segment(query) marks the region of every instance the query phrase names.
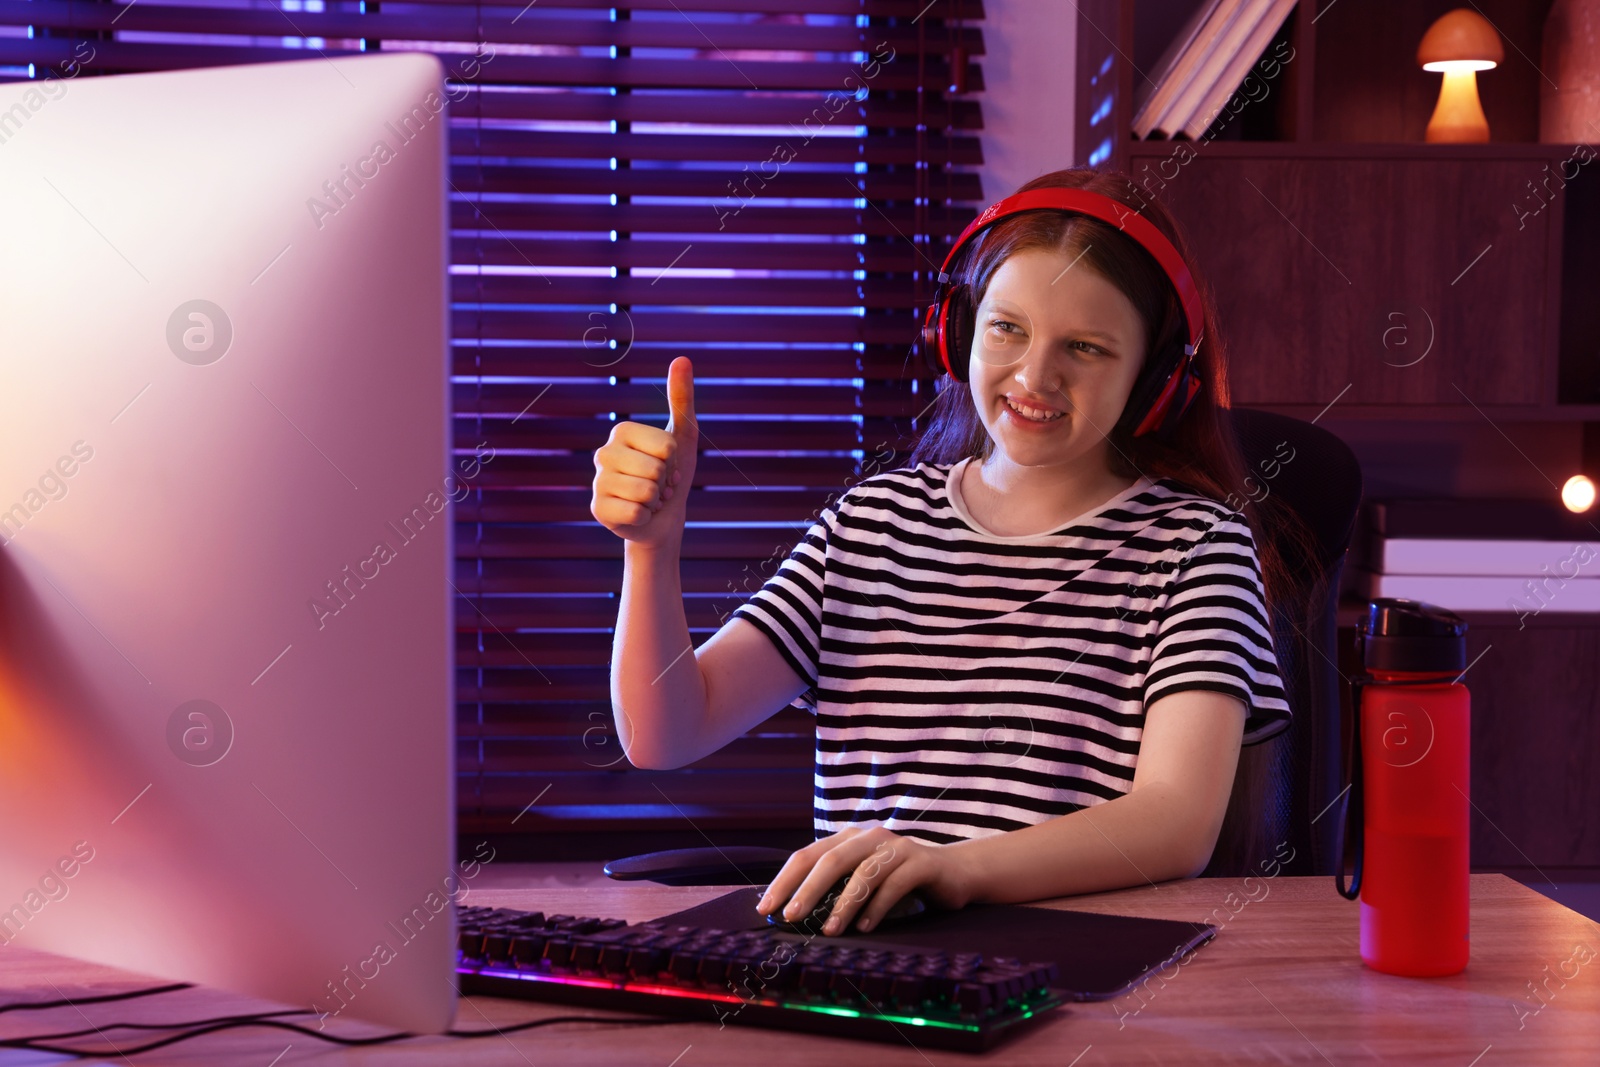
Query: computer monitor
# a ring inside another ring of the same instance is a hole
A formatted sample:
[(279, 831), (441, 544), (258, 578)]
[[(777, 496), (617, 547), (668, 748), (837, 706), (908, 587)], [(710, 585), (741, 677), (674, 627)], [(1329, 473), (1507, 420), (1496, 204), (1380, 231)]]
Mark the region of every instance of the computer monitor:
[(462, 498), (493, 454), (454, 459), (449, 438), (445, 87), (438, 59), (415, 53), (327, 58), (179, 72), (34, 80), (0, 86), (0, 799), (0, 947), (20, 945), (261, 996), (334, 1018), (358, 1018), (423, 1033), (444, 1030), (455, 1015), (453, 894), (480, 860), (454, 858), (452, 500)]

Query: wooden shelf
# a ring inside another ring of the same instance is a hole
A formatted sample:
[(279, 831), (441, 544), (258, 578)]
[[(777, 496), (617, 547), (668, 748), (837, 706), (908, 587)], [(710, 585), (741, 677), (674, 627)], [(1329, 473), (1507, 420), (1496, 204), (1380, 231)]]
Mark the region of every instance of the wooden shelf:
[(1186, 146), (1197, 155), (1213, 155), (1232, 158), (1353, 159), (1361, 158), (1387, 159), (1494, 160), (1498, 159), (1562, 161), (1573, 155), (1580, 143), (1546, 143), (1492, 142), (1484, 144), (1437, 144), (1371, 141), (1343, 141), (1309, 142), (1265, 140), (1196, 141), (1180, 140), (1130, 140), (1125, 147), (1129, 157), (1168, 157), (1180, 146)]
[[(1245, 89), (1195, 142), (1359, 143), (1420, 143), (1439, 92), (1441, 75), (1419, 69), (1414, 53), (1429, 24), (1457, 4), (1452, 0), (1423, 0), (1399, 5), (1390, 0), (1300, 0), (1261, 55), (1271, 58), (1253, 68)], [(1110, 150), (1108, 165), (1125, 170), (1127, 146), (1132, 143), (1132, 117), (1163, 50), (1202, 0), (1078, 0), (1078, 69), (1080, 73), (1075, 145), (1077, 158), (1098, 165), (1097, 151)], [(1482, 0), (1474, 5), (1502, 35), (1507, 60), (1477, 76), (1482, 104), (1495, 144), (1538, 144), (1540, 97), (1548, 81), (1538, 67), (1543, 27), (1552, 0)]]
[[(1134, 66), (1146, 74), (1199, 0), (1079, 0), (1075, 159), (1124, 172), (1178, 217), (1198, 276), (1215, 294), (1235, 406), (1267, 409), (1336, 428), (1362, 459), (1369, 486), (1427, 484), (1434, 495), (1471, 495), (1469, 461), (1491, 468), (1475, 485), (1480, 496), (1504, 496), (1517, 471), (1528, 496), (1546, 492), (1546, 458), (1561, 456), (1595, 475), (1600, 467), (1600, 226), (1600, 161), (1558, 172), (1579, 146), (1538, 142), (1541, 31), (1551, 0), (1477, 0), (1506, 43), (1506, 62), (1479, 78), (1493, 142), (1439, 146), (1422, 142), (1440, 78), (1416, 69), (1414, 51), (1424, 32), (1456, 0), (1302, 0), (1264, 54), (1287, 42), (1295, 50), (1268, 93), (1193, 141), (1133, 140)], [(1600, 782), (1583, 763), (1600, 743), (1600, 614), (1545, 612), (1523, 619), (1514, 611), (1465, 613), (1472, 713), (1473, 863), (1600, 869), (1600, 832), (1580, 817), (1600, 804)], [(1339, 672), (1348, 679), (1359, 671), (1351, 638), (1366, 605), (1348, 597), (1337, 606)], [(1409, 330), (1427, 323), (1428, 356), (1405, 367), (1384, 337), (1398, 312)], [(1527, 451), (1481, 423), (1516, 424)]]
[(1269, 411), (1319, 423), (1346, 421), (1480, 421), (1487, 417), (1496, 423), (1537, 422), (1600, 422), (1600, 404), (1558, 404), (1523, 406), (1479, 405), (1480, 410), (1467, 405), (1428, 405), (1336, 404), (1319, 406), (1306, 404), (1241, 403), (1237, 405)]
[(1199, 141), (1133, 139), (1135, 66), (1145, 75), (1199, 0), (1082, 0), (1079, 6), (1077, 158), (1122, 171), (1181, 220), (1197, 273), (1216, 295), (1234, 402), (1310, 419), (1341, 395), (1326, 417), (1340, 422), (1482, 420), (1549, 423), (1600, 421), (1600, 305), (1590, 291), (1600, 271), (1600, 181), (1560, 178), (1576, 170), (1579, 144), (1537, 142), (1540, 74), (1516, 54), (1537, 55), (1549, 0), (1484, 0), (1482, 10), (1504, 36), (1508, 61), (1479, 78), (1494, 141), (1482, 144), (1429, 144), (1421, 141), (1439, 78), (1415, 68), (1415, 44), (1450, 0), (1397, 5), (1379, 0), (1302, 0), (1262, 55), (1292, 54), (1263, 96), (1212, 126)]

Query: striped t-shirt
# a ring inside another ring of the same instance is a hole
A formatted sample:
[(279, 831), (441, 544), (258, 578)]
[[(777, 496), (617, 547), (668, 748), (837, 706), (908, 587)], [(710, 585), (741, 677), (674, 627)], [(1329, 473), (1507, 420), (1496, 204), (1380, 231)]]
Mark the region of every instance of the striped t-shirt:
[(1290, 716), (1267, 622), (1255, 541), (1241, 515), (1173, 480), (1146, 478), (1047, 535), (999, 536), (982, 529), (959, 498), (963, 460), (881, 472), (858, 483), (827, 507), (771, 578), (733, 613), (761, 629), (810, 688), (793, 702), (817, 716), (813, 827), (819, 839), (857, 823), (941, 844), (1029, 826), (1127, 793), (1131, 788), (1146, 706), (1172, 692), (1197, 688), (1235, 695), (1247, 705), (1247, 731)]

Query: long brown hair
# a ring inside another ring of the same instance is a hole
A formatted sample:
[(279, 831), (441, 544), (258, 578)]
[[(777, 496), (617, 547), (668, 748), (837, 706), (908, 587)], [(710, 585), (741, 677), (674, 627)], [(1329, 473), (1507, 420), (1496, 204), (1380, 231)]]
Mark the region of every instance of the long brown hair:
[[(1205, 384), (1165, 445), (1152, 434), (1134, 437), (1123, 421), (1108, 434), (1111, 470), (1122, 477), (1170, 478), (1243, 513), (1254, 535), (1268, 604), (1301, 605), (1307, 592), (1287, 565), (1280, 545), (1292, 542), (1305, 551), (1312, 544), (1309, 530), (1291, 513), (1277, 507), (1261, 507), (1246, 489), (1247, 468), (1227, 412), (1230, 406), (1225, 339), (1219, 327), (1213, 292), (1195, 267), (1180, 226), (1164, 206), (1148, 197), (1121, 171), (1074, 168), (1047, 173), (1024, 184), (1017, 192), (1047, 187), (1082, 188), (1111, 197), (1143, 216), (1167, 237), (1189, 265), (1203, 304), (1203, 332), (1195, 363)], [(1185, 336), (1186, 322), (1173, 286), (1152, 255), (1114, 226), (1093, 217), (1056, 211), (1031, 211), (1003, 219), (975, 237), (953, 269), (970, 288), (974, 307), (981, 302), (994, 273), (1009, 256), (1026, 249), (1056, 250), (1090, 268), (1125, 294), (1142, 320), (1148, 345), (1132, 394), (1138, 395), (1158, 368), (1150, 357)], [(929, 422), (914, 447), (908, 463), (952, 463), (968, 456), (986, 460), (994, 445), (975, 408), (968, 385), (946, 376), (941, 382)]]

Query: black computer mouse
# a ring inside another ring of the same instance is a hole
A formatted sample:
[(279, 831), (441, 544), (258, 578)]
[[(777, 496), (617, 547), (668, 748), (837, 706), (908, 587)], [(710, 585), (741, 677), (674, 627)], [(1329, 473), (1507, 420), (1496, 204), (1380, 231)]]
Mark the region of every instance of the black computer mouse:
[[(846, 875), (825, 892), (810, 914), (793, 920), (784, 919), (780, 908), (767, 915), (766, 920), (769, 924), (790, 932), (812, 935), (820, 934), (836, 900), (843, 894), (850, 876)], [(926, 901), (914, 890), (897, 901), (879, 923), (880, 927), (924, 913), (927, 909)]]

